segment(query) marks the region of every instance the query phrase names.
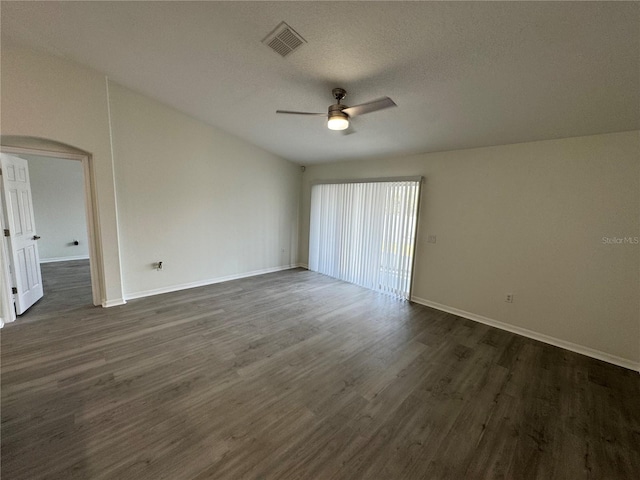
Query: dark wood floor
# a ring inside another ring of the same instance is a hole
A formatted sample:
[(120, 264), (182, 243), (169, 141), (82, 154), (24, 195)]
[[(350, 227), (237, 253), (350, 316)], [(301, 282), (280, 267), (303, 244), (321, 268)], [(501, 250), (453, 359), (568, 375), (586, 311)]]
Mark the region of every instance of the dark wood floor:
[[(56, 278), (55, 268), (46, 269), (50, 310), (45, 299), (31, 313), (2, 329), (2, 479), (25, 479), (231, 479), (634, 479), (640, 478), (640, 376), (636, 373), (432, 309), (396, 300), (301, 269), (287, 271), (133, 301), (124, 306), (105, 309), (90, 307), (90, 291), (74, 288)], [(68, 301), (54, 286), (68, 289)], [(87, 265), (81, 275), (88, 281)]]
[(19, 318), (18, 322), (23, 323), (35, 321), (44, 318), (58, 317), (71, 310), (76, 310), (83, 307), (92, 309), (92, 294), (89, 261), (85, 260), (48, 263), (41, 264), (43, 287), (45, 295)]

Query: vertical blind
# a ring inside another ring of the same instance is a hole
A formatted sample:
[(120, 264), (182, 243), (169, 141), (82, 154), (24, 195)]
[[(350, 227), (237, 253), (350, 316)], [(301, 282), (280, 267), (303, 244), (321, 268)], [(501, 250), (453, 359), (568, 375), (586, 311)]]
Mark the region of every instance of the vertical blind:
[(309, 269), (314, 271), (405, 299), (409, 298), (411, 283), (417, 220), (420, 179), (415, 180), (320, 184), (312, 186), (311, 204)]

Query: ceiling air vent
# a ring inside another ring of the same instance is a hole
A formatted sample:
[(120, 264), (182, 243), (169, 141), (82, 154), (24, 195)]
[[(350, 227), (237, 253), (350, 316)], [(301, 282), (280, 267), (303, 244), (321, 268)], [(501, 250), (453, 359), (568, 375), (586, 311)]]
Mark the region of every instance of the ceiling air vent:
[(284, 58), (286, 56), (307, 42), (291, 27), (283, 21), (261, 42), (268, 46)]

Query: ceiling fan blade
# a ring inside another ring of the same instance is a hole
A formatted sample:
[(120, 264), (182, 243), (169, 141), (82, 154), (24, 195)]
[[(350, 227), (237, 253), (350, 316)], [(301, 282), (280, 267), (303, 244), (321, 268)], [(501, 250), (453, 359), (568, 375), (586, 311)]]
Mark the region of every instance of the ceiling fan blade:
[(276, 113), (281, 114), (293, 114), (297, 115), (318, 116), (327, 116), (327, 114), (325, 113), (304, 112), (292, 111), (281, 110), (277, 110)]
[(364, 114), (369, 113), (387, 108), (393, 107), (397, 106), (393, 100), (388, 97), (385, 97), (369, 102), (349, 107), (344, 109), (343, 112), (350, 116), (350, 117)]

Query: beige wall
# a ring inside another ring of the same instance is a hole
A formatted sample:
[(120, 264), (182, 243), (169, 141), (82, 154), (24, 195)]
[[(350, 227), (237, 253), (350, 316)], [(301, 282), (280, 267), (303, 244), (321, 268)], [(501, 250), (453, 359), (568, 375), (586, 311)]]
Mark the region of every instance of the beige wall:
[[(298, 209), (301, 175), (300, 167), (114, 83), (110, 84), (114, 153), (122, 250), (125, 296), (136, 296), (177, 286), (185, 286), (252, 273), (288, 267), (297, 263)], [(151, 265), (163, 260), (163, 271), (157, 271)]]
[[(309, 166), (303, 176), (303, 190), (300, 246), (302, 263), (307, 263), (310, 183), (316, 180), (420, 175), (424, 176), (413, 294), (418, 300), (492, 320), (566, 343), (603, 353), (619, 363), (637, 365), (640, 360), (640, 244), (606, 245), (602, 237), (640, 237), (640, 132), (622, 133), (375, 160)], [(506, 293), (514, 294), (514, 304), (504, 303)], [(436, 244), (425, 242), (428, 235), (437, 235)]]
[(107, 94), (105, 77), (99, 73), (59, 58), (25, 49), (11, 47), (3, 43), (1, 49), (0, 110), (1, 132), (2, 136), (27, 136), (47, 139), (66, 144), (90, 153), (94, 170), (99, 229), (98, 246), (104, 284), (101, 294), (103, 303), (119, 303), (122, 299), (122, 291), (114, 180), (110, 141)]

